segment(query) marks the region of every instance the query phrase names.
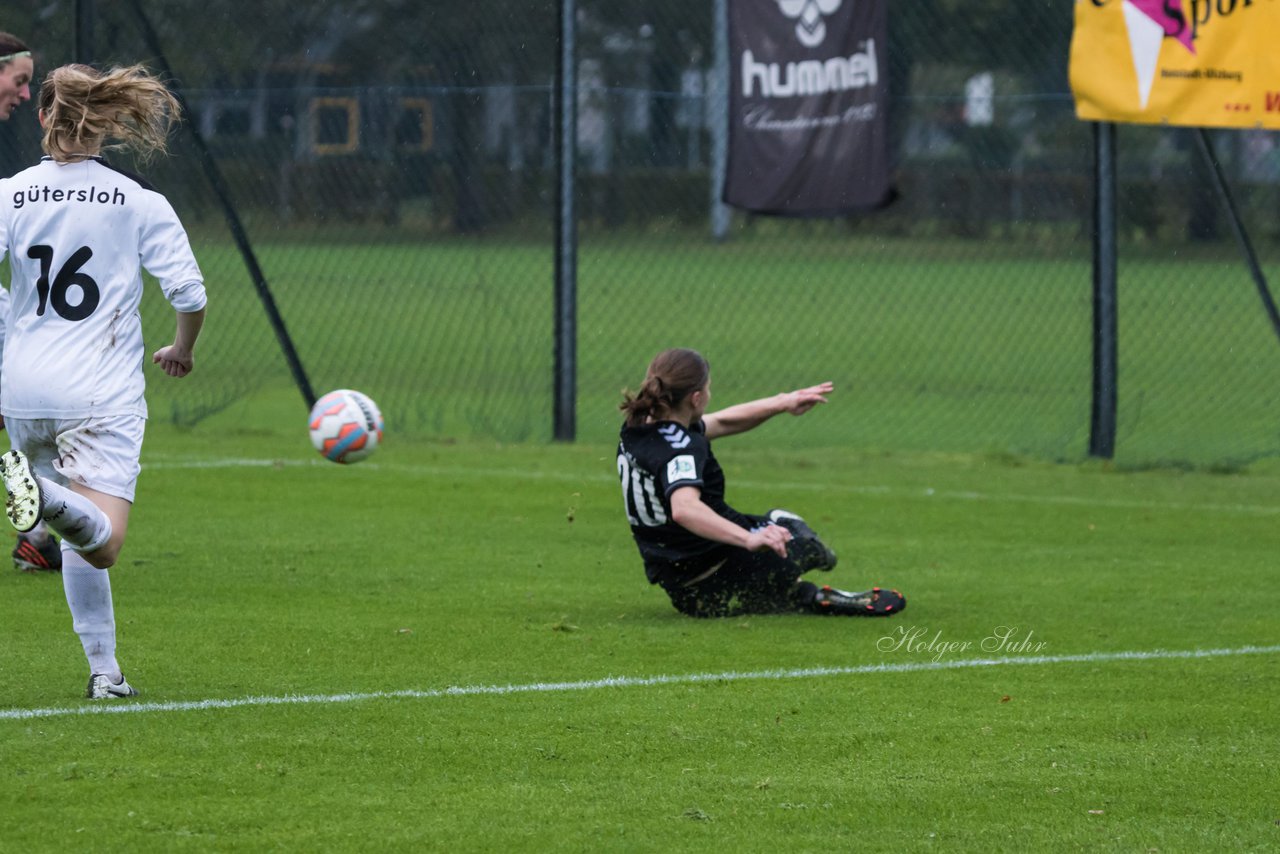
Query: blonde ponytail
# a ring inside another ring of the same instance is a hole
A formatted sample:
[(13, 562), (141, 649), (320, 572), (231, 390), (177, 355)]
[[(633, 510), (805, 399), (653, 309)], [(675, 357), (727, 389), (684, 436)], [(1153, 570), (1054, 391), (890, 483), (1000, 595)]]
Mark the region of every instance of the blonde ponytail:
[(168, 134), (180, 118), (180, 104), (162, 82), (140, 65), (101, 71), (85, 65), (74, 64), (59, 67), (48, 74), (41, 87), (39, 103), (45, 129), (42, 145), (46, 153), (58, 162), (75, 162), (98, 154), (105, 148), (129, 148), (145, 158), (166, 151)]

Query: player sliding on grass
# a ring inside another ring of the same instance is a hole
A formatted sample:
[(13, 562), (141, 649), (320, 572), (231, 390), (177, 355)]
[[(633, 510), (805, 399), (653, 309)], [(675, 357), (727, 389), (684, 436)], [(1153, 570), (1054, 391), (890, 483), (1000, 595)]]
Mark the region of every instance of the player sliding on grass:
[(74, 625), (90, 664), (89, 698), (103, 699), (135, 695), (116, 662), (115, 620), (108, 573), (123, 545), (135, 489), (146, 415), (141, 324), (142, 267), (154, 275), (178, 317), (174, 344), (160, 348), (152, 358), (168, 376), (185, 377), (193, 368), (193, 348), (204, 321), (206, 297), (202, 278), (184, 230), (168, 201), (145, 182), (112, 168), (99, 155), (111, 143), (132, 147), (144, 155), (164, 151), (169, 130), (178, 119), (179, 105), (161, 82), (138, 66), (102, 72), (76, 64), (56, 69), (46, 77), (37, 99), (46, 158), (0, 184), (0, 258), (10, 257), (12, 303), (0, 389), (0, 406), (15, 449), (0, 457), (8, 517), (18, 531), (28, 531), (42, 519), (62, 538), (63, 582)]
[(797, 514), (775, 509), (762, 517), (740, 513), (725, 502), (725, 476), (711, 449), (711, 439), (748, 431), (783, 411), (797, 416), (824, 402), (833, 388), (831, 382), (740, 404), (710, 414), (705, 411), (710, 399), (710, 376), (708, 362), (693, 349), (669, 349), (655, 356), (638, 393), (627, 393), (620, 407), (626, 414), (618, 449), (617, 464), (628, 518), (650, 582), (662, 586), (679, 612), (697, 617), (794, 612), (876, 617), (904, 610), (905, 598), (896, 591), (877, 589), (853, 593), (801, 580), (809, 570), (831, 570), (837, 558)]

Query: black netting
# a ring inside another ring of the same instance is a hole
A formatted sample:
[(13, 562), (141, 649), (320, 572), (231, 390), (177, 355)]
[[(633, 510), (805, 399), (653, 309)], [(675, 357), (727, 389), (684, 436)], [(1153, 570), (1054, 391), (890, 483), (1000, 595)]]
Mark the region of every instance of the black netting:
[[(713, 3), (579, 2), (578, 432), (582, 441), (607, 442), (616, 430), (619, 389), (639, 382), (647, 360), (663, 346), (697, 346), (712, 360), (720, 399), (741, 399), (824, 379), (835, 379), (843, 405), (788, 432), (798, 443), (869, 448), (1012, 451), (1070, 460), (1087, 453), (1091, 383), (1092, 128), (1076, 120), (1065, 80), (1071, 4), (919, 3), (891, 7), (892, 153), (900, 201), (880, 214), (831, 220), (779, 220), (734, 213), (722, 240), (712, 234)], [(235, 4), (143, 4), (193, 111), (190, 120), (212, 150), (314, 388), (357, 387), (376, 397), (396, 431), (512, 439), (549, 439), (552, 430), (555, 153), (552, 142), (557, 4), (469, 3)], [(1188, 130), (1120, 126), (1118, 135), (1121, 229), (1118, 458), (1127, 462), (1229, 463), (1280, 452), (1276, 401), (1280, 349)], [(151, 386), (153, 414), (189, 423), (247, 397), (302, 402), (189, 134), (181, 134), (170, 158), (139, 168), (173, 200), (191, 232), (213, 299), (197, 379)], [(1280, 141), (1272, 131), (1212, 133), (1265, 271), (1276, 277)], [(129, 3), (95, 3), (94, 54), (100, 62), (156, 61)], [(19, 11), (5, 24), (40, 48), (38, 75), (73, 55), (71, 3)], [(39, 152), (30, 107), (0, 127), (0, 173), (11, 174)], [(144, 306), (149, 342), (171, 334), (171, 317), (155, 293)]]

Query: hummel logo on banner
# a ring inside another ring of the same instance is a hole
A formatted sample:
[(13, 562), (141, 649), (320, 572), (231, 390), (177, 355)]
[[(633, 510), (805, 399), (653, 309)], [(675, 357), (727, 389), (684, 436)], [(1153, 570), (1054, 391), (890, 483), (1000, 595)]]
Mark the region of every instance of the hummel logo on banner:
[(826, 26), (822, 16), (832, 14), (840, 8), (843, 0), (777, 0), (780, 9), (787, 18), (798, 19), (795, 29), (798, 40), (805, 46), (811, 48), (816, 47), (824, 41), (826, 34)]
[(673, 448), (678, 449), (682, 449), (686, 447), (690, 444), (691, 440), (690, 436), (677, 425), (671, 424), (666, 426), (658, 428), (658, 432), (664, 437)]

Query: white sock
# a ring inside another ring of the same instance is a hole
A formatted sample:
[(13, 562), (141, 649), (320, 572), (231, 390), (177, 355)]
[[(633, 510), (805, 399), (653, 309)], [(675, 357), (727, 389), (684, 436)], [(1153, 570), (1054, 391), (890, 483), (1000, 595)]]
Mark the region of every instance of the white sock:
[(64, 592), (73, 618), (73, 626), (82, 643), (92, 674), (106, 674), (114, 681), (123, 678), (115, 656), (116, 646), (115, 622), (108, 570), (96, 569), (68, 544), (62, 546)]
[(24, 536), (30, 541), (37, 546), (42, 546), (47, 543), (51, 536), (47, 526), (42, 520), (37, 522), (33, 528), (26, 532)]
[(112, 527), (109, 517), (89, 499), (44, 477), (37, 477), (44, 506), (43, 517), (48, 526), (79, 552), (92, 552), (104, 545), (112, 536)]

